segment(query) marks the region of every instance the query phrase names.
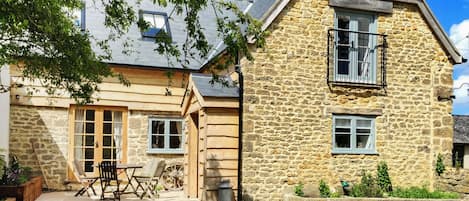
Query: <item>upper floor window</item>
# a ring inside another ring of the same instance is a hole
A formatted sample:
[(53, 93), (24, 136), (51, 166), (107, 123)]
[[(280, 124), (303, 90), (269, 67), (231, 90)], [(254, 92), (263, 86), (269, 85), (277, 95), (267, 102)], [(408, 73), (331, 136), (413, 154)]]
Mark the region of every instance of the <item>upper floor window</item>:
[(352, 154), (375, 154), (375, 118), (372, 117), (358, 116), (333, 115), (333, 146), (332, 153), (341, 154), (339, 153)]
[(377, 66), (376, 62), (377, 40), (375, 16), (371, 14), (340, 12), (336, 12), (335, 18), (334, 47), (334, 63), (333, 80), (336, 82), (346, 82), (372, 84), (376, 83)]
[(145, 37), (149, 37), (154, 38), (160, 33), (164, 33), (168, 35), (169, 36), (171, 36), (170, 31), (168, 19), (168, 17), (166, 13), (155, 12), (149, 11), (141, 11), (141, 13), (140, 17), (148, 26), (147, 30), (143, 30), (142, 35)]
[(180, 119), (171, 119), (149, 118), (149, 153), (183, 153), (183, 121)]

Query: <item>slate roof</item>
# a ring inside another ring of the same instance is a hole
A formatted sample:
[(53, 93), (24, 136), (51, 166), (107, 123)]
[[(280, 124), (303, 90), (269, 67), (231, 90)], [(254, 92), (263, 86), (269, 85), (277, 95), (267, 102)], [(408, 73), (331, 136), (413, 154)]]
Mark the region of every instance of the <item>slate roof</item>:
[[(196, 73), (191, 74), (194, 85), (202, 96), (206, 97), (235, 98), (239, 97), (239, 88), (237, 87), (231, 87), (223, 86), (220, 82), (214, 82), (213, 86), (210, 82), (212, 79), (212, 75)], [(230, 77), (225, 78), (229, 81), (231, 81)]]
[(468, 144), (469, 144), (469, 116), (465, 115), (453, 115), (454, 123), (454, 128), (453, 143)]
[[(129, 31), (123, 38), (132, 40), (131, 43), (134, 46), (127, 49), (135, 51), (129, 55), (122, 53), (125, 49), (122, 45), (123, 39), (109, 44), (112, 51), (112, 60), (107, 61), (107, 63), (133, 66), (167, 68), (183, 68), (175, 60), (159, 54), (153, 50), (157, 47), (151, 39), (142, 37), (141, 33), (137, 25), (135, 24), (130, 27)], [(200, 13), (200, 21), (209, 44), (214, 47), (207, 58), (199, 58), (192, 60), (188, 66), (189, 70), (198, 70), (211, 59), (221, 53), (225, 48), (220, 37), (218, 37), (218, 33), (216, 29), (216, 18), (212, 8), (210, 7)], [(86, 7), (85, 22), (86, 28), (91, 34), (98, 39), (104, 39), (110, 34), (109, 30), (103, 26), (104, 22), (104, 15), (102, 5), (99, 5), (99, 1), (95, 2), (91, 0), (86, 0)], [(276, 0), (231, 0), (238, 5), (241, 10), (247, 11), (255, 16), (262, 16), (273, 4)], [(183, 16), (174, 14), (169, 19), (170, 30), (173, 41), (181, 47), (185, 40), (186, 34)], [(154, 0), (143, 0), (139, 6), (129, 1), (127, 2), (134, 6), (137, 12), (140, 10), (160, 12), (166, 13), (170, 15), (172, 10), (172, 6), (164, 7), (160, 7), (152, 3)], [(233, 17), (233, 14), (224, 11), (225, 16)]]

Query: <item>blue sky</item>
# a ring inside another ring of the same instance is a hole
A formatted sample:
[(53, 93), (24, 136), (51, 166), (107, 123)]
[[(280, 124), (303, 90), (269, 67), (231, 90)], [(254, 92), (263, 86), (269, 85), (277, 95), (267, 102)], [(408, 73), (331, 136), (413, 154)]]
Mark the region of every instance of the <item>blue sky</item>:
[[(469, 58), (469, 37), (465, 37), (469, 35), (469, 0), (427, 0), (427, 2), (443, 27), (465, 58)], [(469, 115), (469, 98), (468, 93), (469, 85), (463, 85), (463, 87), (454, 91), (456, 98), (453, 102), (454, 109), (453, 110), (453, 114), (464, 114)], [(458, 65), (454, 66), (454, 73), (453, 77), (454, 81), (454, 87), (456, 88), (460, 87), (464, 83), (469, 83), (469, 63)]]

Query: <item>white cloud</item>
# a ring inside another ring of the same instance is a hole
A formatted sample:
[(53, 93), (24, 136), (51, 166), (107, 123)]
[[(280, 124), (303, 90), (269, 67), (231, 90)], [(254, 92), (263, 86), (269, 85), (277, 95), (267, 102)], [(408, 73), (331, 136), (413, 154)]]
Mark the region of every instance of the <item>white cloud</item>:
[[(458, 24), (453, 24), (450, 29), (450, 38), (456, 46), (456, 48), (460, 51), (464, 58), (469, 58), (469, 19), (467, 19)], [(466, 65), (456, 65), (455, 67), (468, 66)]]
[(469, 103), (468, 88), (469, 90), (469, 75), (461, 75), (455, 80), (454, 81), (454, 92), (453, 92), (456, 97), (455, 101), (454, 99), (454, 104), (465, 104)]

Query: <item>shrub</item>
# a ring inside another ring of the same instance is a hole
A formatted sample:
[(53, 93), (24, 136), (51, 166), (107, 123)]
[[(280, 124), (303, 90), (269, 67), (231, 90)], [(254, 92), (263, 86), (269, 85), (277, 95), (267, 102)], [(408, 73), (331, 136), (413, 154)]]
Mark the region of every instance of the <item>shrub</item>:
[(445, 169), (445, 166), (443, 162), (443, 156), (440, 154), (438, 154), (437, 159), (436, 165), (436, 169), (435, 169), (439, 177), (442, 173), (444, 173)]
[(398, 188), (391, 192), (390, 195), (394, 197), (405, 198), (421, 198), (442, 199), (457, 199), (460, 197), (459, 194), (451, 192), (438, 191), (432, 191), (434, 192), (429, 191), (426, 187), (411, 187), (409, 188)]
[(379, 163), (377, 170), (377, 183), (380, 187), (382, 191), (387, 192), (391, 192), (392, 190), (392, 185), (390, 177), (388, 171), (388, 167), (386, 163), (386, 162), (383, 161)]
[(303, 192), (304, 186), (302, 183), (299, 183), (299, 184), (295, 186), (294, 191), (295, 195), (302, 197), (304, 196), (304, 190)]
[(352, 189), (351, 196), (356, 197), (383, 197), (383, 194), (375, 179), (371, 174), (366, 174), (368, 173), (364, 172), (363, 173), (360, 184), (354, 185)]
[(18, 185), (22, 184), (26, 182), (30, 179), (31, 175), (31, 168), (29, 167), (22, 167), (15, 156), (14, 155), (11, 159), (10, 167), (4, 167), (3, 173), (1, 178), (0, 179), (0, 185)]
[(329, 186), (322, 180), (320, 180), (319, 185), (319, 187), (320, 197), (324, 198), (328, 198), (331, 197), (331, 192)]

